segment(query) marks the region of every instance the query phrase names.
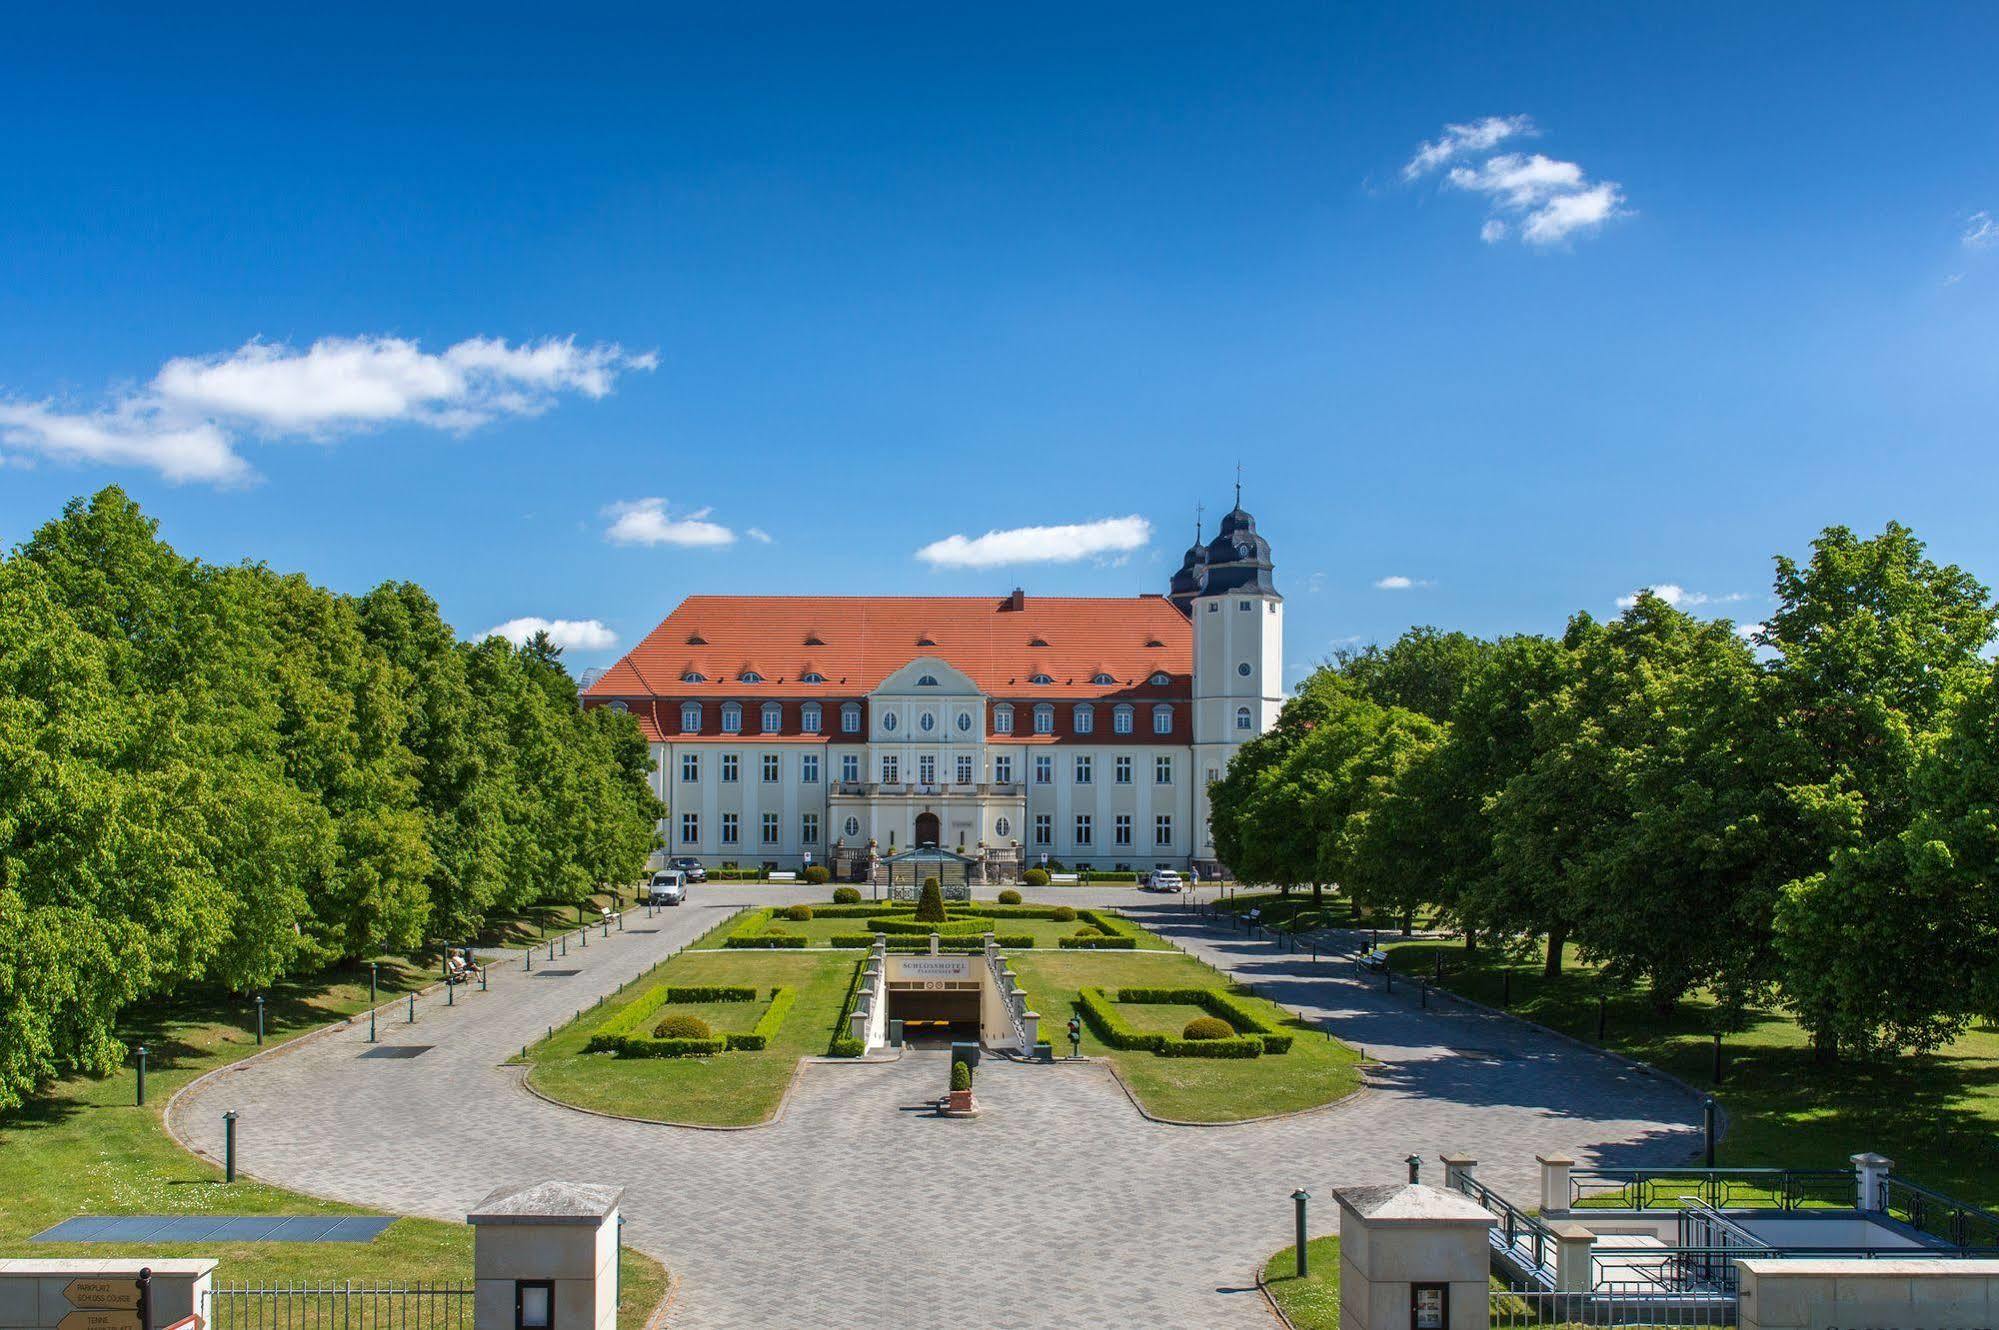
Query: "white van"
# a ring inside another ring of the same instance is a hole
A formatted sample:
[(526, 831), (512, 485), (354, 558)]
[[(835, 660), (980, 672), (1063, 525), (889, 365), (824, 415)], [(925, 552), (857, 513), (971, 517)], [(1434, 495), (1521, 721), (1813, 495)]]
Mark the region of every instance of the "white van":
[(682, 872), (675, 870), (661, 870), (653, 875), (648, 888), (648, 903), (655, 906), (678, 905), (684, 903), (686, 896), (686, 878)]

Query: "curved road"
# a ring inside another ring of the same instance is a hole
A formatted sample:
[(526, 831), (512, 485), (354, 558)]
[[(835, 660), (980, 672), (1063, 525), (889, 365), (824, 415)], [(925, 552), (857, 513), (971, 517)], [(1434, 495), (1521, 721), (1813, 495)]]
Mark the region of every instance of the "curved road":
[(805, 1066), (780, 1122), (756, 1131), (701, 1131), (597, 1118), (534, 1099), (502, 1060), (714, 924), (728, 908), (821, 896), (823, 890), (697, 887), (695, 905), (626, 917), (627, 927), (532, 973), (495, 966), (490, 991), (419, 1001), (417, 1023), (384, 1022), (384, 1043), (429, 1046), (410, 1059), (366, 1058), (365, 1025), (341, 1030), (235, 1067), (180, 1098), (170, 1124), (179, 1137), (219, 1157), (222, 1111), (239, 1110), (239, 1158), (245, 1171), (277, 1184), (365, 1206), (457, 1221), (494, 1186), (551, 1178), (624, 1184), (627, 1242), (661, 1259), (680, 1282), (669, 1325), (687, 1330), (763, 1330), (771, 1326), (940, 1328), (1006, 1322), (1044, 1327), (1269, 1327), (1252, 1275), (1263, 1256), (1290, 1241), (1292, 1189), (1314, 1192), (1313, 1232), (1337, 1226), (1333, 1187), (1401, 1178), (1404, 1156), (1465, 1152), (1480, 1159), (1480, 1176), (1529, 1204), (1537, 1191), (1533, 1155), (1560, 1150), (1594, 1163), (1678, 1163), (1697, 1145), (1699, 1104), (1676, 1087), (1503, 1018), (1458, 1010), (1424, 1012), (1353, 978), (1350, 965), (1309, 960), (1207, 925), (1180, 906), (1126, 889), (1047, 889), (1033, 896), (1119, 905), (1182, 945), (1385, 1062), (1366, 1095), (1326, 1112), (1233, 1127), (1175, 1128), (1143, 1120), (1100, 1065), (1038, 1067), (989, 1061), (979, 1080), (984, 1116), (970, 1123), (936, 1119), (917, 1110), (944, 1084), (943, 1053), (911, 1054), (896, 1062)]

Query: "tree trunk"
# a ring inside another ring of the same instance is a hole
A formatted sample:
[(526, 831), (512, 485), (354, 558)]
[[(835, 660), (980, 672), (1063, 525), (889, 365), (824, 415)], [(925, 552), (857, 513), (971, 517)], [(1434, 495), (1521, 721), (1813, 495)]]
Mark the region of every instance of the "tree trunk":
[(1654, 976), (1649, 989), (1649, 1003), (1651, 1011), (1656, 1018), (1663, 1020), (1671, 1017), (1674, 1011), (1679, 992), (1661, 983), (1658, 977)]
[(1547, 943), (1544, 964), (1544, 976), (1551, 978), (1557, 977), (1562, 973), (1563, 963), (1563, 950), (1568, 932), (1567, 926), (1559, 926), (1551, 929), (1547, 936)]
[(1404, 937), (1413, 936), (1413, 926), (1414, 914), (1413, 907), (1404, 909), (1402, 919), (1401, 932)]
[(1324, 910), (1323, 884), (1316, 881), (1312, 885), (1313, 903), (1315, 910)]
[(1467, 927), (1463, 933), (1463, 947), (1466, 952), (1475, 952), (1477, 948), (1477, 930), (1472, 927)]
[(1814, 1033), (1812, 1040), (1813, 1060), (1814, 1064), (1823, 1067), (1836, 1065), (1840, 1059), (1837, 1036), (1830, 1032)]

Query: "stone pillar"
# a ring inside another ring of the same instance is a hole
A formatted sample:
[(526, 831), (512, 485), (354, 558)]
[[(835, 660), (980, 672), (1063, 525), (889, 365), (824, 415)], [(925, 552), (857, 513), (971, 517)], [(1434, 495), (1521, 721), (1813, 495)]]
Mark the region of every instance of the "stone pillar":
[(929, 954), (933, 955), (938, 955), (940, 951), (940, 935), (934, 932), (929, 935)]
[(466, 1221), (475, 1227), (475, 1330), (616, 1330), (618, 1293), (619, 1215), (623, 1187), (551, 1181), (496, 1190), (477, 1205)]
[(1564, 1292), (1588, 1292), (1595, 1286), (1592, 1251), (1595, 1236), (1587, 1227), (1571, 1222), (1551, 1224), (1556, 1241), (1556, 1290)]
[(1556, 1154), (1535, 1157), (1540, 1167), (1540, 1196), (1539, 1207), (1542, 1213), (1567, 1212), (1571, 1207), (1571, 1172), (1576, 1160), (1564, 1155)]
[(871, 1019), (871, 1013), (863, 1007), (858, 1006), (850, 1016), (850, 1035), (862, 1044), (865, 1051)]
[(1340, 1209), (1342, 1330), (1408, 1330), (1412, 1326), (1437, 1325), (1456, 1330), (1488, 1330), (1489, 1231), (1497, 1219), (1463, 1195), (1418, 1183), (1336, 1189)]
[(1473, 1178), (1477, 1162), (1475, 1158), (1462, 1154), (1439, 1156), (1445, 1168), (1445, 1185), (1448, 1190), (1461, 1191), (1463, 1183)]
[(213, 1310), (206, 1303), (217, 1261), (207, 1258), (69, 1258), (0, 1260), (0, 1325), (26, 1330), (58, 1330), (62, 1325), (136, 1325), (138, 1274), (149, 1269), (150, 1325), (156, 1330), (195, 1316), (208, 1318)]
[(988, 962), (998, 957), (999, 949), (995, 934), (989, 932), (984, 935), (984, 951)]
[(1891, 1172), (1894, 1161), (1872, 1152), (1852, 1155), (1851, 1162), (1855, 1168), (1857, 1208), (1863, 1211), (1875, 1211), (1884, 1209), (1883, 1187)]
[(1022, 1014), (1022, 1023), (1027, 1052), (1031, 1054), (1033, 1047), (1039, 1040), (1038, 1024), (1040, 1019), (1039, 1012), (1027, 1011)]

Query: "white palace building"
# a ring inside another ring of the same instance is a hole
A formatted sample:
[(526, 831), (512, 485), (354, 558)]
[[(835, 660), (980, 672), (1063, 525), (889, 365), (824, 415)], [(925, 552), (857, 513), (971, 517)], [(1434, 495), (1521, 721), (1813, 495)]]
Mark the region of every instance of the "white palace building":
[(1272, 725), (1281, 705), (1283, 602), (1273, 583), (1270, 547), (1238, 503), (1211, 542), (1192, 546), (1166, 592), (1125, 598), (1037, 598), (1018, 589), (1003, 597), (691, 596), (584, 692), (584, 703), (632, 712), (652, 746), (654, 789), (666, 807), (660, 856), (795, 869), (817, 862), (853, 879), (896, 853), (937, 846), (998, 880), (1043, 860), (1098, 870), (1214, 869), (1206, 793), (1239, 745)]

